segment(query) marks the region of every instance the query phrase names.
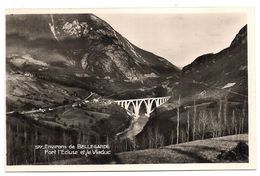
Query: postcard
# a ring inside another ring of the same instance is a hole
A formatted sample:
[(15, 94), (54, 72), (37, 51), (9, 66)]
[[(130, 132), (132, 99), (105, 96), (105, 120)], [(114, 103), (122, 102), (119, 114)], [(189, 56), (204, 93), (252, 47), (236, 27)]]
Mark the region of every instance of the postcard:
[(148, 8), (108, 9), (6, 9), (6, 157), (6, 171), (93, 171), (178, 170), (255, 169), (256, 147), (254, 61), (254, 8)]

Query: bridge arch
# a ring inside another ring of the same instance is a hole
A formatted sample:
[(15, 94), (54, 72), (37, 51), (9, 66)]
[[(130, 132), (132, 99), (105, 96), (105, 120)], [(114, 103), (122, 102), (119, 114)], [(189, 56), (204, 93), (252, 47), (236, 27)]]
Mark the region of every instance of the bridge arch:
[(146, 101), (144, 101), (146, 108), (146, 114), (145, 115), (149, 117), (152, 112), (153, 112), (155, 108), (159, 106), (159, 104), (156, 104), (156, 99), (149, 99)]
[(132, 111), (135, 117), (135, 119), (138, 119), (140, 116), (140, 110), (142, 105), (146, 106), (145, 107), (145, 115), (149, 117), (152, 112), (153, 112), (154, 108), (155, 108), (161, 105), (170, 99), (170, 96), (166, 97), (162, 97), (150, 98), (137, 99), (121, 100), (117, 100), (113, 102), (117, 103), (120, 106), (124, 108), (129, 111)]

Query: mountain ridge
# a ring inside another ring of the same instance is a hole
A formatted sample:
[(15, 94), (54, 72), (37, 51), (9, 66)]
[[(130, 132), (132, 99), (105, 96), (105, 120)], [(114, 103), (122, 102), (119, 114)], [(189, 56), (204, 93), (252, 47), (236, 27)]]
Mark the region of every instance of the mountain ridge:
[[(149, 77), (150, 73), (153, 76), (160, 76), (160, 71), (162, 70), (167, 73), (178, 72), (179, 70), (166, 60), (149, 52), (147, 52), (137, 47), (131, 43), (114, 30), (110, 25), (92, 14), (87, 14), (83, 15), (59, 15), (41, 16), (35, 17), (35, 15), (23, 17), (20, 21), (16, 19), (12, 22), (12, 15), (7, 22), (7, 35), (19, 34), (24, 37), (29, 39), (30, 41), (35, 40), (51, 39), (51, 41), (46, 43), (54, 42), (54, 46), (61, 42), (61, 48), (56, 48), (61, 54), (66, 56), (69, 61), (76, 66), (81, 67), (81, 69), (89, 71), (103, 77), (109, 76), (115, 78), (127, 79), (131, 80), (137, 77)], [(41, 30), (35, 34), (39, 29), (35, 27), (27, 31), (27, 27), (20, 28), (16, 31), (11, 29), (18, 28), (14, 25), (27, 24), (31, 27), (34, 20), (38, 20), (37, 21)], [(115, 74), (111, 73), (111, 69), (115, 70)], [(53, 39), (57, 40), (59, 42), (55, 43)], [(94, 62), (93, 60), (99, 60)]]

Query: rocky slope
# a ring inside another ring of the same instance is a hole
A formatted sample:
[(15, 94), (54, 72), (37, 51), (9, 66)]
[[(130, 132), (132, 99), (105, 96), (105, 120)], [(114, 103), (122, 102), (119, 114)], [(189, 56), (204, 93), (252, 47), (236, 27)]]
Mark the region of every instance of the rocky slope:
[[(39, 15), (6, 15), (6, 58), (8, 81), (8, 90), (13, 91), (11, 87), (14, 86), (10, 80), (15, 79), (19, 82), (23, 82), (27, 79), (35, 80), (37, 83), (41, 81), (49, 82), (59, 88), (69, 87), (86, 90), (86, 95), (91, 91), (103, 96), (108, 96), (114, 98), (132, 98), (150, 96), (156, 96), (167, 93), (167, 89), (160, 84), (162, 80), (166, 80), (166, 76), (173, 75), (178, 79), (179, 69), (166, 60), (151, 53), (138, 48), (117, 32), (108, 24), (93, 14), (71, 14)], [(15, 102), (14, 96), (27, 96), (27, 93), (20, 93), (16, 95), (7, 94), (7, 99), (9, 105)], [(77, 89), (69, 92), (71, 94), (80, 94)], [(24, 91), (30, 92), (29, 88), (23, 87)]]
[(209, 54), (203, 55), (197, 58), (190, 64), (186, 66), (182, 69), (182, 82), (184, 87), (193, 84), (193, 87), (201, 87), (190, 92), (195, 95), (202, 98), (208, 97), (215, 98), (220, 97), (226, 94), (227, 90), (231, 91), (228, 95), (237, 101), (246, 99), (247, 93), (247, 26), (244, 26), (239, 32), (231, 43), (229, 47), (223, 50), (216, 54)]

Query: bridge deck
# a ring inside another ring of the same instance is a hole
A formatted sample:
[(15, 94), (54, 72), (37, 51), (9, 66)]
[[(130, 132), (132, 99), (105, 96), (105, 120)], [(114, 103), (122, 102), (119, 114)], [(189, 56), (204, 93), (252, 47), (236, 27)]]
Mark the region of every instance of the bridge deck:
[(147, 98), (133, 99), (120, 100), (116, 100), (113, 102), (127, 101), (134, 101), (147, 100), (151, 100), (155, 99), (153, 100), (158, 99), (170, 98), (172, 96), (167, 96), (165, 97), (161, 97)]

